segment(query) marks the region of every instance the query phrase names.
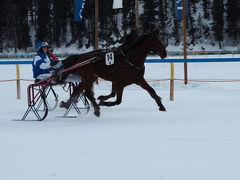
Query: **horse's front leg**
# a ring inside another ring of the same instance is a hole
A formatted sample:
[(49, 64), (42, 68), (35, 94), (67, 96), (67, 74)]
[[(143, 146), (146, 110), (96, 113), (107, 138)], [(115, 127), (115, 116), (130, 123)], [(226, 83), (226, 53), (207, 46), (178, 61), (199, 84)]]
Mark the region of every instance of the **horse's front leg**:
[(110, 106), (119, 105), (122, 101), (122, 97), (124, 86), (117, 86), (116, 91), (117, 96), (116, 97), (116, 101), (110, 102), (106, 102), (103, 100), (102, 99), (99, 103), (100, 106)]
[(112, 89), (110, 94), (108, 95), (102, 95), (97, 98), (98, 100), (103, 101), (113, 97), (115, 97), (116, 93), (116, 87), (114, 82), (112, 82)]
[(140, 86), (147, 91), (148, 91), (148, 92), (151, 96), (156, 102), (158, 104), (160, 112), (161, 111), (166, 111), (166, 110), (161, 101), (161, 97), (158, 96), (153, 88), (148, 84), (144, 78), (142, 78), (137, 82), (135, 83)]

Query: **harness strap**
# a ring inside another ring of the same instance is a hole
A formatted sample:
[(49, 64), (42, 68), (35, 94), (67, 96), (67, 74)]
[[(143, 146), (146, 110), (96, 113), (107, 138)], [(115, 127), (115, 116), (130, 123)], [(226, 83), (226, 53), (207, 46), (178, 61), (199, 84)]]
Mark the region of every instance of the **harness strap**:
[(121, 54), (125, 57), (127, 58), (124, 58), (125, 63), (126, 62), (131, 66), (139, 70), (143, 70), (145, 68), (136, 66), (127, 59), (129, 59), (128, 54), (125, 54), (122, 50), (121, 48), (120, 50)]

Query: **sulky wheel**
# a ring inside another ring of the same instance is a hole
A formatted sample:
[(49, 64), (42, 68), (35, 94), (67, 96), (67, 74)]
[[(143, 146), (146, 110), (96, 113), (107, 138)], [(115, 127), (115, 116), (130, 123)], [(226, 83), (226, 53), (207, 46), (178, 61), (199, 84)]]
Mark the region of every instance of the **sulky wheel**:
[(45, 100), (46, 106), (47, 106), (49, 111), (51, 111), (55, 109), (57, 107), (58, 103), (58, 96), (52, 87), (53, 86), (49, 86), (45, 91), (45, 93), (43, 95), (44, 99), (42, 98), (39, 102), (36, 109), (38, 110), (36, 111), (45, 111), (45, 108), (47, 108), (43, 105), (44, 101), (42, 100)]

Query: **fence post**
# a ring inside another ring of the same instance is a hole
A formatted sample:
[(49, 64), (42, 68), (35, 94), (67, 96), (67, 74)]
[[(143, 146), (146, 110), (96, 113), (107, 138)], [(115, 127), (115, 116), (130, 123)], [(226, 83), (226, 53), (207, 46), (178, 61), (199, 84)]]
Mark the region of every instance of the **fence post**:
[(16, 79), (17, 93), (17, 99), (21, 99), (20, 86), (20, 69), (19, 64), (16, 64)]
[(173, 101), (174, 99), (174, 64), (172, 63), (170, 63), (170, 101)]

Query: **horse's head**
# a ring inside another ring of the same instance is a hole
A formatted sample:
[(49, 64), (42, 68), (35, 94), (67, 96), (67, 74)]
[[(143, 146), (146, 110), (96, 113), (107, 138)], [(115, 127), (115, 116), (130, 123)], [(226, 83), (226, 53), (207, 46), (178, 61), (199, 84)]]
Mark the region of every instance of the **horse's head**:
[(155, 31), (149, 34), (148, 37), (149, 35), (150, 50), (157, 54), (163, 59), (167, 57), (167, 51), (165, 47), (160, 38), (160, 35), (159, 30), (155, 30)]

